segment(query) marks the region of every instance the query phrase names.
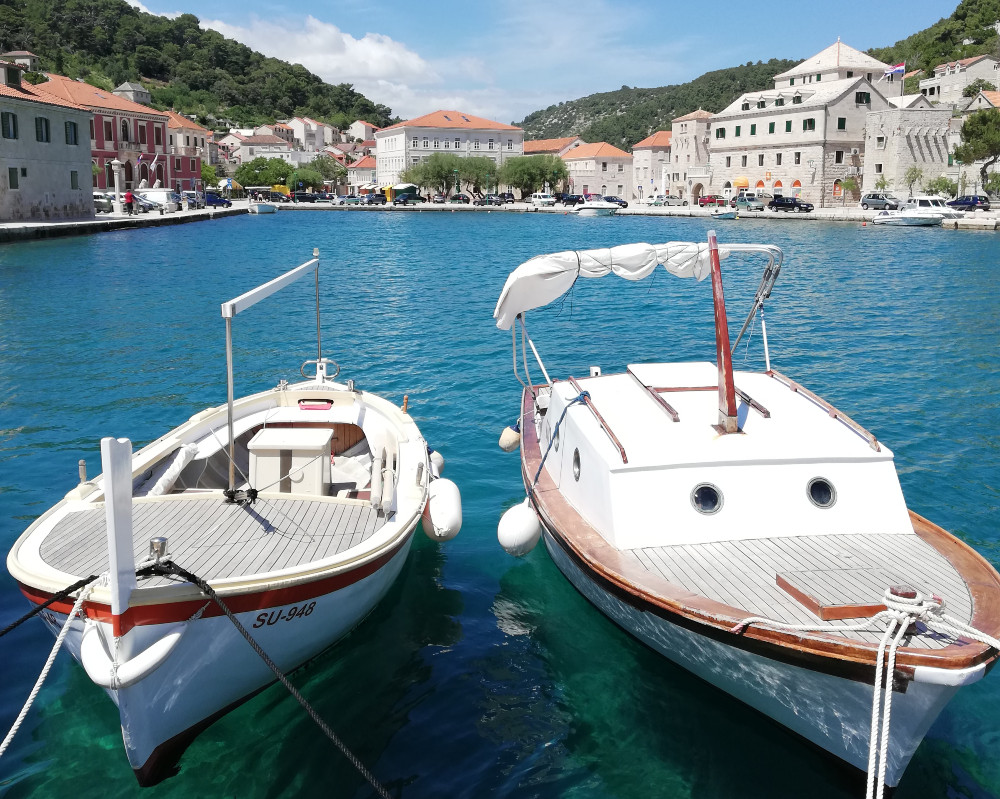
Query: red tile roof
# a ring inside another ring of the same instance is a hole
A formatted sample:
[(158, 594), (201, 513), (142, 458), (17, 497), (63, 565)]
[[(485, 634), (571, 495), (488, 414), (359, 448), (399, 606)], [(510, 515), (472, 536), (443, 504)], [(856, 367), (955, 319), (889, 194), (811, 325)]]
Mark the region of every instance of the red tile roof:
[(650, 136), (635, 144), (632, 149), (669, 148), (671, 145), (672, 131), (658, 131)]
[(369, 154), (350, 166), (353, 169), (371, 169), (376, 168), (376, 158), (370, 155)]
[(163, 112), (168, 116), (168, 128), (179, 128), (197, 130), (208, 133), (208, 130), (197, 123), (171, 110)]
[(22, 82), (21, 87), (13, 87), (0, 83), (0, 97), (17, 99), (49, 105), (89, 112), (88, 108), (50, 93), (40, 86)]
[(269, 134), (261, 134), (242, 138), (241, 145), (256, 145), (279, 144), (286, 147), (290, 146), (288, 142), (280, 137)]
[(524, 155), (550, 153), (557, 154), (579, 138), (578, 136), (560, 138), (524, 141)]
[(522, 130), (516, 127), (478, 117), (458, 111), (450, 110), (441, 110), (381, 129), (382, 131), (408, 127), (417, 127), (478, 130)]
[(382, 129), (375, 125), (364, 120), (359, 119), (354, 122), (358, 123), (358, 122), (362, 124), (372, 128), (377, 131)]
[(995, 108), (1000, 108), (1000, 91), (990, 91), (984, 90), (980, 92), (990, 104)]
[(632, 158), (631, 154), (625, 152), (605, 142), (597, 142), (599, 143), (584, 144), (569, 151), (561, 157), (565, 160), (575, 160), (588, 158), (605, 157), (617, 157)]
[(40, 84), (46, 92), (89, 108), (108, 109), (156, 116), (167, 117), (164, 113), (105, 91), (91, 85), (62, 76), (48, 74), (49, 81), (44, 84)]
[(703, 119), (707, 119), (713, 116), (712, 112), (705, 111), (700, 109), (696, 111), (680, 117), (674, 118), (673, 122)]
[(982, 55), (970, 57), (951, 62), (940, 64), (933, 68), (935, 71), (949, 67), (962, 66), (968, 66), (982, 59), (993, 56)]

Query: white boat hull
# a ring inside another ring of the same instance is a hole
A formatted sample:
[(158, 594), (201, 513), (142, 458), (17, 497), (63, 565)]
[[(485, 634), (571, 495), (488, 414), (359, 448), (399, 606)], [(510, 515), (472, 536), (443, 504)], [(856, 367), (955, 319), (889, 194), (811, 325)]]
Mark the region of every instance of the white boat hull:
[(901, 212), (885, 212), (874, 217), (872, 223), (876, 225), (905, 226), (937, 226), (942, 224), (943, 216), (939, 215), (929, 215), (909, 214)]
[[(142, 785), (147, 774), (156, 782), (163, 771), (163, 761), (170, 765), (195, 735), (219, 716), (277, 679), (225, 615), (193, 620), (163, 665), (130, 687), (106, 691), (119, 708), (122, 733), (128, 759)], [(385, 595), (402, 569), (411, 545), (414, 526), (397, 552), (373, 573), (334, 591), (281, 605), (236, 613), (236, 618), (284, 673), (290, 672), (339, 640), (359, 624)], [(82, 665), (81, 645), (85, 624), (77, 618), (66, 637), (65, 646)], [(172, 624), (135, 627), (137, 649), (161, 637)], [(58, 634), (67, 617), (47, 610), (41, 615), (54, 634)], [(114, 641), (110, 623), (98, 623), (104, 641)]]
[(577, 215), (586, 217), (607, 216), (614, 215), (618, 209), (617, 207), (596, 207), (579, 206), (576, 211)]
[(249, 208), (249, 213), (254, 214), (271, 214), (276, 213), (277, 208), (274, 204), (259, 202), (257, 203), (250, 203)]
[[(627, 604), (601, 587), (573, 562), (547, 529), (542, 533), (548, 552), (560, 570), (581, 593), (606, 616), (642, 642), (680, 666), (754, 708), (861, 771), (867, 771), (873, 692), (872, 685), (784, 663), (730, 646)], [(905, 692), (893, 694), (890, 743), (887, 759), (886, 786), (896, 786), (908, 763), (932, 723), (955, 693), (958, 687), (910, 682)]]

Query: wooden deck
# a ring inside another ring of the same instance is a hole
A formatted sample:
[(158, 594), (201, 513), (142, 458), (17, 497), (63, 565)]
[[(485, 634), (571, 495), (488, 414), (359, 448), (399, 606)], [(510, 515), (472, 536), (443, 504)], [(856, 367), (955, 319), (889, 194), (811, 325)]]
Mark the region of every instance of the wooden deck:
[[(150, 538), (161, 536), (168, 538), (168, 556), (180, 565), (209, 581), (263, 574), (319, 561), (362, 543), (384, 525), (385, 517), (367, 502), (332, 498), (320, 500), (259, 498), (253, 505), (228, 504), (216, 494), (153, 500), (136, 499), (133, 503), (133, 541), (137, 564), (148, 555)], [(103, 507), (72, 512), (58, 522), (41, 546), (40, 555), (47, 564), (68, 574), (83, 576), (101, 573), (109, 568), (105, 511)], [(145, 587), (162, 583), (160, 579), (142, 582)]]
[[(972, 619), (973, 602), (965, 582), (950, 562), (917, 535), (839, 534), (730, 541), (717, 543), (632, 549), (629, 553), (651, 572), (685, 589), (756, 615), (790, 623), (841, 626), (857, 623), (861, 618), (823, 621), (779, 583), (779, 579), (798, 591), (816, 598), (821, 605), (879, 605), (885, 589), (891, 584), (907, 584), (924, 593), (934, 593), (947, 599), (947, 613), (968, 623)], [(905, 645), (938, 650), (952, 642), (948, 638), (934, 634), (915, 634)], [(881, 632), (845, 632), (845, 638), (877, 644)]]

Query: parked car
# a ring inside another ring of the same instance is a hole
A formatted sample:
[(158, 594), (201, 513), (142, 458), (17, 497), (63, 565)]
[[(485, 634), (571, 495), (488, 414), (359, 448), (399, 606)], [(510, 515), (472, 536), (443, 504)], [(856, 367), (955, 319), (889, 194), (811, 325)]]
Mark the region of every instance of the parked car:
[(763, 198), (751, 193), (742, 193), (734, 199), (732, 204), (738, 209), (750, 211), (763, 211), (765, 207), (765, 203)]
[(510, 192), (505, 192), (498, 195), (506, 203), (514, 203), (515, 201), (514, 194)]
[(111, 213), (113, 210), (113, 199), (103, 192), (93, 191), (93, 198), (95, 213)]
[(948, 206), (964, 210), (974, 210), (978, 209), (990, 211), (990, 201), (988, 197), (984, 195), (966, 195), (957, 197), (957, 198), (946, 203)]
[(447, 198), (445, 194), (437, 193), (432, 198), (432, 203), (437, 204), (443, 204), (447, 202)]
[(582, 195), (574, 194), (563, 194), (561, 201), (563, 206), (573, 206), (584, 203), (585, 199)]
[(217, 194), (210, 192), (206, 192), (205, 197), (205, 203), (207, 207), (222, 207), (229, 208), (232, 204), (230, 200)]
[(397, 195), (393, 201), (393, 205), (409, 205), (426, 202), (425, 198), (415, 193), (405, 192)]
[(628, 208), (628, 202), (616, 196), (604, 196), (603, 199), (604, 201), (616, 204), (623, 208)]
[(160, 204), (165, 212), (171, 212), (179, 210), (182, 202), (180, 196), (172, 190), (163, 188), (154, 188), (152, 189), (145, 189), (133, 194)]
[(726, 203), (726, 199), (722, 196), (713, 194), (711, 195), (704, 195), (698, 198), (699, 207), (714, 206), (724, 206)]
[(341, 196), (336, 200), (339, 205), (353, 205), (357, 204), (361, 202), (362, 198), (358, 196), (353, 194)]
[(338, 198), (334, 193), (323, 191), (317, 193), (317, 199), (320, 201), (334, 201)]
[(651, 204), (655, 206), (686, 206), (689, 204), (687, 200), (675, 195), (657, 195), (653, 200)]
[(458, 193), (453, 195), (449, 198), (449, 202), (454, 203), (462, 203), (467, 204), (471, 203), (471, 198), (467, 195), (463, 193)]
[(135, 194), (133, 196), (134, 206), (134, 210), (138, 213), (160, 212), (163, 207), (160, 203)]
[(556, 201), (552, 194), (542, 192), (536, 192), (531, 195), (530, 202), (533, 206), (539, 207), (554, 206)]
[(385, 195), (378, 192), (364, 195), (361, 204), (366, 205), (385, 205), (387, 201)]
[(503, 205), (506, 201), (499, 196), (494, 194), (488, 194), (474, 200), (474, 205), (481, 206), (494, 206)]
[(198, 209), (205, 208), (206, 203), (205, 202), (204, 196), (201, 192), (190, 190), (181, 193), (183, 198), (187, 203), (188, 208)]
[(810, 212), (814, 210), (814, 206), (810, 203), (804, 202), (795, 197), (777, 196), (769, 202), (767, 207), (769, 211), (802, 212)]
[(293, 194), (294, 202), (302, 202), (315, 203), (319, 199), (317, 194), (310, 192), (298, 191)]
[(899, 208), (899, 203), (898, 199), (888, 194), (876, 192), (863, 195), (861, 199), (861, 205), (862, 209), (867, 210), (870, 208), (882, 210), (895, 210)]

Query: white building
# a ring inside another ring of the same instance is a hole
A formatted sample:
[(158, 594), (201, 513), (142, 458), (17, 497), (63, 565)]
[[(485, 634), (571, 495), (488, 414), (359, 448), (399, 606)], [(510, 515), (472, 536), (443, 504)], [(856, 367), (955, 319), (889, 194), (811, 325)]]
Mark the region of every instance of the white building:
[(0, 60), (0, 222), (93, 217), (92, 170), (89, 129), (93, 116), (89, 109), (49, 93), (41, 87), (21, 82), (22, 65)]
[(363, 120), (357, 120), (349, 126), (346, 132), (350, 139), (362, 141), (373, 139), (375, 134), (380, 128)]
[(694, 201), (700, 195), (706, 193), (703, 189), (703, 182), (708, 179), (709, 141), (708, 132), (712, 116), (710, 112), (700, 109), (672, 120), (671, 131), (671, 153), (672, 161), (668, 179), (670, 189), (668, 193)]
[(953, 107), (965, 105), (967, 99), (963, 95), (965, 88), (977, 79), (983, 79), (1000, 89), (1000, 61), (992, 56), (981, 55), (939, 65), (934, 68), (934, 76), (919, 82), (920, 92), (932, 102), (947, 104)]
[(634, 198), (641, 199), (661, 194), (667, 194), (671, 170), (671, 147), (672, 131), (658, 131), (632, 146), (633, 162), (633, 174)]
[(633, 156), (605, 142), (583, 144), (568, 151), (562, 157), (567, 167), (570, 193), (587, 194), (613, 195), (623, 199), (633, 197)]
[(367, 193), (377, 188), (376, 159), (372, 156), (366, 156), (347, 167), (348, 189), (349, 193), (358, 195)]
[(449, 153), (463, 157), (488, 157), (496, 162), (498, 171), (506, 159), (523, 155), (523, 129), (457, 111), (441, 110), (376, 131), (375, 135), (378, 184), (382, 187), (396, 185), (403, 171), (425, 160), (435, 152)]
[(538, 140), (528, 140), (523, 142), (523, 151), (524, 155), (552, 154), (562, 157), (572, 149), (586, 143), (578, 136), (571, 136), (562, 138)]

